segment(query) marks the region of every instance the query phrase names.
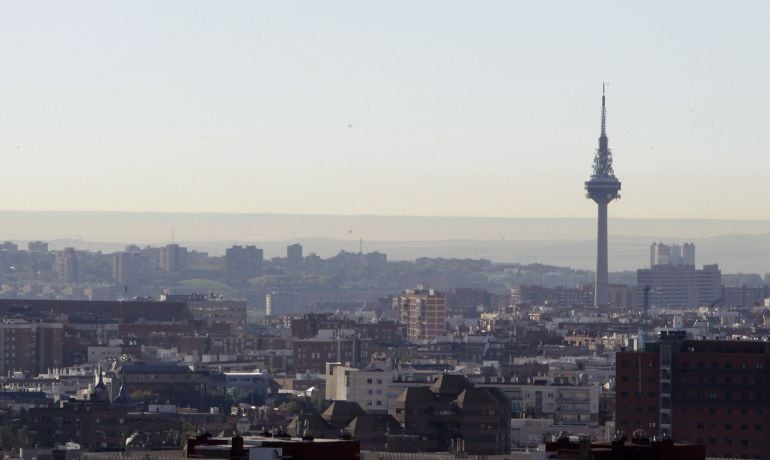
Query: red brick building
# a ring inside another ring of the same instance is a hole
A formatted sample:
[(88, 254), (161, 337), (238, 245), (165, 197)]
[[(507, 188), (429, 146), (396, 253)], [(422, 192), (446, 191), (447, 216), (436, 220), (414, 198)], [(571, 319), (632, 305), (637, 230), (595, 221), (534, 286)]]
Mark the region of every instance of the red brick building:
[(616, 358), (616, 426), (619, 431), (629, 437), (637, 430), (641, 429), (651, 436), (672, 437), (674, 441), (705, 445), (708, 457), (770, 458), (770, 346), (769, 342), (752, 341), (685, 340), (680, 334), (663, 338), (660, 342), (649, 344), (645, 352), (618, 352)]

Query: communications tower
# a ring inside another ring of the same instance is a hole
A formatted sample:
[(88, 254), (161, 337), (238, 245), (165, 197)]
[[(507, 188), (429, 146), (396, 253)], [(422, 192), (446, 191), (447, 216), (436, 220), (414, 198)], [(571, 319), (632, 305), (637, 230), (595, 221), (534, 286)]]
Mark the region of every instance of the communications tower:
[(595, 154), (593, 165), (593, 171), (589, 180), (585, 182), (586, 196), (598, 204), (597, 259), (594, 298), (594, 307), (609, 304), (608, 293), (608, 246), (607, 213), (608, 203), (620, 197), (621, 182), (615, 177), (612, 165), (612, 153), (608, 146), (608, 139), (606, 133), (606, 116), (605, 93), (603, 84), (601, 115), (601, 133), (599, 139), (599, 146)]

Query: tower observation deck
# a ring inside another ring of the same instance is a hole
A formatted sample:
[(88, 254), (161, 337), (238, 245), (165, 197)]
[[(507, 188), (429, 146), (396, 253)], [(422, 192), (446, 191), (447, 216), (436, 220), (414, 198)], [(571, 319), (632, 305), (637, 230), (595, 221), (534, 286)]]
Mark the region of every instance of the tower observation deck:
[(599, 139), (599, 146), (595, 153), (591, 177), (585, 183), (586, 196), (598, 205), (597, 258), (594, 297), (594, 306), (605, 305), (609, 303), (608, 294), (608, 246), (607, 213), (608, 203), (620, 197), (621, 182), (615, 177), (612, 165), (612, 153), (608, 146), (608, 139), (606, 133), (606, 114), (605, 93), (603, 85), (601, 115), (601, 133)]

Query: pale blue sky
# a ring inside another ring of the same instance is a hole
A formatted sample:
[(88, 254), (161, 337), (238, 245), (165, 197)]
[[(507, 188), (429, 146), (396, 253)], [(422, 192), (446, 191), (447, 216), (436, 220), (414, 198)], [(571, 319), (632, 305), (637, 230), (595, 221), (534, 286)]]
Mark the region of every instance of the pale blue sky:
[(608, 133), (624, 198), (611, 206), (611, 215), (627, 217), (691, 217), (769, 219), (770, 160), (770, 1), (591, 2), (313, 1), (131, 1), (4, 2), (0, 11), (0, 151), (5, 161), (1, 209), (266, 212), (533, 217), (592, 216), (596, 207), (584, 197), (583, 183), (588, 177), (598, 135), (601, 82), (608, 81)]

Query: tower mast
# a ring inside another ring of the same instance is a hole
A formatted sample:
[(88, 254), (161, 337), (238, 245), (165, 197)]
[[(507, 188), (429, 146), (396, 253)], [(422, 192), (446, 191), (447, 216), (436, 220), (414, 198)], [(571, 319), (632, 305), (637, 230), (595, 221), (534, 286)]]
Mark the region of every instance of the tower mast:
[(602, 85), (601, 129), (598, 146), (594, 158), (593, 169), (590, 179), (584, 183), (588, 198), (596, 202), (598, 210), (597, 223), (597, 259), (594, 296), (594, 306), (608, 305), (609, 301), (608, 294), (608, 221), (608, 203), (620, 197), (621, 182), (615, 177), (612, 165), (612, 155), (608, 145), (608, 139), (606, 133), (606, 108), (605, 85)]

